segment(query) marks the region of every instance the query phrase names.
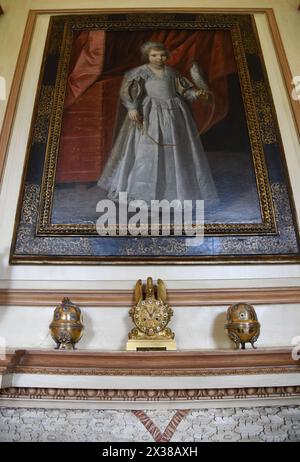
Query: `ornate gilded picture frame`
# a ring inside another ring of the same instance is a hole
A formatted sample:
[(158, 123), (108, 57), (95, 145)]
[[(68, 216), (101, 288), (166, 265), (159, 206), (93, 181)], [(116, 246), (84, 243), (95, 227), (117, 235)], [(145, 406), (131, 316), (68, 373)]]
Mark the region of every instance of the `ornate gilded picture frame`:
[[(272, 97), (254, 20), (250, 14), (148, 14), (127, 14), (53, 16), (50, 22), (37, 94), (11, 252), (11, 263), (152, 263), (181, 263), (300, 262), (299, 235), (290, 185)], [(134, 199), (154, 200), (163, 198), (204, 200), (204, 239), (191, 245), (191, 238), (185, 234), (132, 235), (117, 228), (116, 235), (99, 235), (96, 224), (99, 215), (97, 205), (100, 200), (107, 200), (121, 190)], [(156, 75), (151, 66), (149, 50), (165, 61), (164, 74)]]

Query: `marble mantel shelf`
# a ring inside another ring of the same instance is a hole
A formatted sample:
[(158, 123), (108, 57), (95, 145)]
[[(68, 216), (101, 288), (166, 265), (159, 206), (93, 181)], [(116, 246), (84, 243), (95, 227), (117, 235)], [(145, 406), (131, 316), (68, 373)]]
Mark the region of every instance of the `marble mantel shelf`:
[(280, 348), (276, 347), (240, 350), (210, 350), (161, 352), (93, 351), (86, 350), (66, 351), (24, 349), (7, 352), (6, 356), (0, 363), (0, 407), (47, 407), (130, 409), (149, 409), (161, 407), (171, 409), (248, 406), (300, 404), (300, 361), (292, 359), (292, 347)]
[(218, 350), (172, 351), (168, 352), (162, 351), (133, 352), (121, 351), (96, 351), (82, 350), (71, 351), (39, 350), (29, 349), (10, 351), (0, 363), (0, 375), (4, 376), (8, 374), (31, 374), (103, 376), (186, 376), (216, 376), (295, 373), (300, 373), (300, 360), (293, 360), (291, 347), (284, 348), (264, 348), (240, 350)]

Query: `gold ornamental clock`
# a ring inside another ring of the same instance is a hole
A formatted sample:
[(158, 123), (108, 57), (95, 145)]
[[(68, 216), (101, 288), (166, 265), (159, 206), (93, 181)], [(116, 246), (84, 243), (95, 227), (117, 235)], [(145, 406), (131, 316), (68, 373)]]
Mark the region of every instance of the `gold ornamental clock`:
[(173, 314), (173, 310), (166, 304), (166, 290), (165, 285), (161, 279), (157, 279), (157, 288), (154, 287), (152, 278), (150, 276), (147, 280), (145, 297), (144, 298), (142, 280), (138, 280), (135, 287), (135, 304), (129, 312), (135, 326), (128, 335), (129, 339), (127, 343), (127, 350), (176, 350), (176, 344), (174, 340), (175, 334), (167, 326)]

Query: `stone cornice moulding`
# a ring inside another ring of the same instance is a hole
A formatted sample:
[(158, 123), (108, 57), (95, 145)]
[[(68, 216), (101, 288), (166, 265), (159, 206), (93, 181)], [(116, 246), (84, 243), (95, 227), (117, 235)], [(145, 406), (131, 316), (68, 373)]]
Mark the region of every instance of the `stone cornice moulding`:
[(212, 12), (262, 14), (266, 15), (267, 20), (278, 62), (286, 89), (297, 134), (300, 140), (300, 102), (293, 99), (292, 94), (294, 88), (292, 81), (293, 76), (289, 64), (284, 48), (273, 8), (222, 8), (218, 7), (210, 8), (153, 8), (149, 9), (141, 8), (112, 8), (110, 9), (43, 9), (29, 10), (27, 20), (12, 83), (6, 110), (0, 135), (0, 186), (2, 184), (8, 149), (22, 84), (30, 49), (30, 45), (34, 34), (36, 20), (39, 15), (60, 14), (98, 13), (99, 14), (112, 13), (116, 11), (119, 13), (152, 12), (167, 12), (202, 13)]
[[(267, 305), (294, 304), (300, 303), (300, 287), (291, 287), (242, 288), (204, 289), (169, 289), (167, 292), (169, 304), (174, 307), (203, 306), (219, 306), (228, 305), (239, 302), (244, 302), (256, 305), (261, 304)], [(57, 290), (53, 289), (49, 290), (37, 289), (0, 289), (0, 306), (10, 306), (53, 307), (60, 303), (63, 298), (67, 297), (82, 307), (125, 307), (132, 306), (133, 302), (134, 290), (89, 290), (61, 289)]]
[(3, 400), (14, 402), (14, 405), (18, 405), (18, 401), (26, 400), (26, 404), (29, 400), (46, 401), (50, 400), (53, 404), (57, 401), (61, 403), (62, 401), (86, 403), (92, 402), (94, 406), (97, 402), (121, 403), (123, 402), (138, 403), (151, 403), (155, 408), (155, 403), (162, 402), (170, 402), (179, 403), (186, 402), (186, 406), (190, 406), (192, 402), (215, 403), (236, 400), (244, 402), (250, 399), (253, 404), (253, 400), (263, 401), (267, 405), (269, 404), (265, 400), (275, 399), (296, 398), (300, 398), (300, 386), (283, 386), (279, 387), (249, 387), (214, 389), (215, 388), (199, 389), (170, 389), (166, 390), (152, 389), (143, 390), (129, 389), (124, 390), (90, 389), (54, 388), (34, 388), (12, 387), (0, 390), (0, 405)]
[(246, 350), (207, 350), (160, 352), (156, 351), (140, 352), (117, 351), (113, 352), (105, 351), (100, 352), (88, 351), (20, 350), (6, 354), (6, 358), (0, 361), (0, 374), (4, 376), (10, 374), (28, 374), (74, 376), (117, 376), (182, 377), (244, 375), (267, 374), (299, 374), (299, 385), (300, 383), (300, 361), (292, 358), (291, 348), (266, 348)]

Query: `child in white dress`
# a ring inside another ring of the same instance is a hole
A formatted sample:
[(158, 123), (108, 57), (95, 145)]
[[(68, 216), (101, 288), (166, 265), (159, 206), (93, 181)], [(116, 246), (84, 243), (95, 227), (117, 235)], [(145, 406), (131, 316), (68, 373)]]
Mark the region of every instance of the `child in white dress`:
[(121, 100), (128, 112), (118, 134), (111, 153), (98, 183), (107, 193), (108, 198), (117, 201), (119, 192), (127, 192), (128, 200), (145, 200), (148, 204), (152, 200), (204, 200), (206, 204), (217, 202), (217, 193), (200, 137), (190, 109), (186, 101), (208, 96), (206, 84), (200, 90), (173, 68), (165, 64), (169, 54), (161, 42), (146, 42), (142, 48), (142, 53), (148, 63), (133, 69), (125, 74), (120, 93)]

